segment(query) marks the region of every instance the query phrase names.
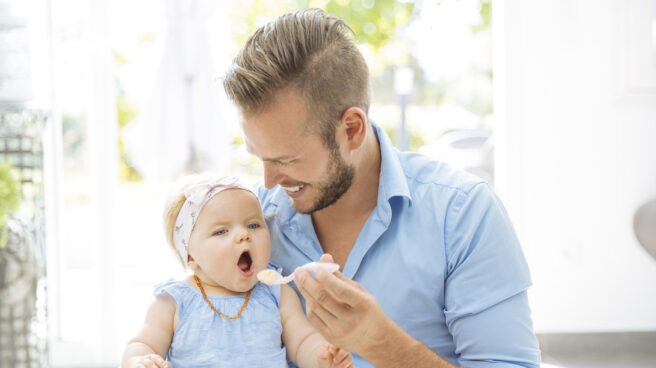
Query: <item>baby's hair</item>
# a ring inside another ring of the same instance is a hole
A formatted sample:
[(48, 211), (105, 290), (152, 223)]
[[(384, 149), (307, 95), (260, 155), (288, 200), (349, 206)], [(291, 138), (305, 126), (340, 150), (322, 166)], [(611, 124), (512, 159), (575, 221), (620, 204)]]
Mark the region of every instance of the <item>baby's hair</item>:
[(185, 189), (193, 185), (208, 183), (223, 176), (215, 173), (203, 173), (201, 174), (195, 174), (186, 176), (174, 184), (174, 188), (171, 192), (165, 203), (163, 215), (165, 236), (168, 244), (174, 252), (174, 253), (185, 269), (187, 268), (187, 260), (182, 259), (176, 249), (173, 237), (176, 220), (179, 213), (186, 200), (185, 194), (184, 193)]
[(178, 193), (170, 195), (165, 204), (164, 213), (164, 227), (166, 239), (172, 250), (173, 250), (176, 257), (181, 263), (186, 270), (187, 266), (185, 261), (176, 250), (173, 238), (175, 223), (178, 215), (185, 202), (186, 198), (183, 192), (178, 192)]

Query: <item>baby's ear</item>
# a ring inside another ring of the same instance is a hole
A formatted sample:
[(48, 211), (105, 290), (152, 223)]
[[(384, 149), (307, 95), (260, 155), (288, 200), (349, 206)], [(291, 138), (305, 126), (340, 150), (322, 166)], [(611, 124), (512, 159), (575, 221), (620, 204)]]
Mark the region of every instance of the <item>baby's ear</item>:
[(197, 264), (191, 255), (188, 255), (187, 265), (191, 270), (195, 271), (198, 269), (198, 265)]

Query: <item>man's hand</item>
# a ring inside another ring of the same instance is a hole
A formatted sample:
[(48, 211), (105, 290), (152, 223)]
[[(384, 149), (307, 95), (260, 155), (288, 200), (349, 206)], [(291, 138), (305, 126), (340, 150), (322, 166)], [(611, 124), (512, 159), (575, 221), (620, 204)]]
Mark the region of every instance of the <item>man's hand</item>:
[[(383, 343), (388, 336), (387, 332), (393, 323), (386, 315), (379, 304), (372, 295), (356, 282), (348, 279), (339, 272), (332, 274), (322, 271), (317, 272), (317, 279), (313, 278), (307, 271), (299, 270), (294, 280), (306, 301), (306, 313), (311, 322), (330, 343), (365, 357)], [(321, 257), (320, 262), (333, 262), (332, 256), (325, 254)]]

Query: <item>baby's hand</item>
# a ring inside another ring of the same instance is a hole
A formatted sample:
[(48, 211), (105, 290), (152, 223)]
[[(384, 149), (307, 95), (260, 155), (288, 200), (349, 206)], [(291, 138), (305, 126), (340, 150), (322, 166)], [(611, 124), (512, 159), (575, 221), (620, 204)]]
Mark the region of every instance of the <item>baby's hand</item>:
[(323, 352), (319, 356), (319, 366), (322, 368), (353, 368), (353, 358), (351, 354), (347, 351), (328, 343), (324, 347)]
[(170, 363), (165, 361), (162, 357), (156, 354), (149, 354), (136, 359), (134, 367), (137, 368), (169, 368), (171, 367)]

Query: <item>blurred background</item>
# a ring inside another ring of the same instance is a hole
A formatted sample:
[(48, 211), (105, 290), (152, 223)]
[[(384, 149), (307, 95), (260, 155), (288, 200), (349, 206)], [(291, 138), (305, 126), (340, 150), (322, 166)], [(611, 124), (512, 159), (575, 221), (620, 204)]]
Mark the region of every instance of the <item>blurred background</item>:
[(117, 367), (123, 348), (141, 324), (155, 284), (183, 273), (163, 237), (162, 209), (170, 184), (185, 174), (207, 170), (226, 171), (254, 182), (262, 177), (260, 161), (246, 152), (235, 107), (226, 99), (220, 81), (238, 49), (256, 28), (285, 12), (316, 6), (343, 18), (353, 29), (370, 68), (373, 99), (369, 117), (385, 129), (399, 149), (421, 152), (471, 172), (491, 183), (506, 205), (521, 240), (532, 273), (531, 306), (545, 364), (562, 367), (656, 367), (656, 49), (656, 0), (415, 0), (247, 0), (243, 1), (179, 0), (0, 0), (0, 367)]

